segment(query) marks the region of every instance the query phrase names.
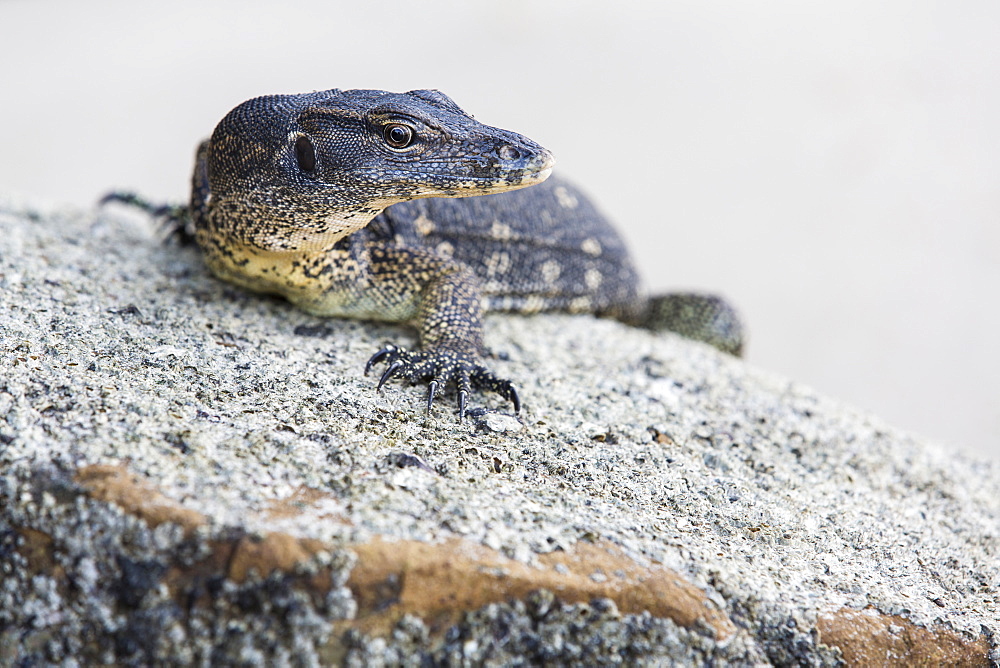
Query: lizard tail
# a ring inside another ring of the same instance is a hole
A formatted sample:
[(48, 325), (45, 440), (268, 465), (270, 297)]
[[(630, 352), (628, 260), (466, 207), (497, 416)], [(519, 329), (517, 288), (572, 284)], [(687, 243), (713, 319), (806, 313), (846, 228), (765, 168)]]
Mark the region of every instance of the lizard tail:
[(640, 321), (641, 326), (654, 330), (669, 330), (689, 338), (707, 343), (724, 352), (741, 357), (745, 343), (744, 329), (738, 313), (728, 302), (716, 295), (697, 293), (669, 293), (650, 298)]
[(120, 191), (114, 191), (106, 194), (97, 202), (100, 207), (112, 202), (117, 202), (141, 210), (154, 218), (164, 233), (164, 239), (175, 239), (183, 245), (194, 244), (193, 223), (189, 207), (184, 205), (168, 204), (156, 204), (151, 202), (137, 193)]

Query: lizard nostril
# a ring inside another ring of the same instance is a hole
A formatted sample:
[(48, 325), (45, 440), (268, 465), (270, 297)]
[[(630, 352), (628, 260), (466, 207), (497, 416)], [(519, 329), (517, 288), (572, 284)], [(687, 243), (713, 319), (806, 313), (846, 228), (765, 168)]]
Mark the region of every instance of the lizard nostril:
[(499, 155), (502, 160), (515, 160), (521, 157), (521, 153), (518, 149), (511, 145), (503, 145), (499, 150)]

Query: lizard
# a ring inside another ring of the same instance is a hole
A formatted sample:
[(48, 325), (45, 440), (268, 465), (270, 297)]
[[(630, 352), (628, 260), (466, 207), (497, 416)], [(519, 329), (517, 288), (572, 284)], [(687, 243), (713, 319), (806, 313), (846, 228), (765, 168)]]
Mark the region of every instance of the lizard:
[(414, 90), (404, 93), (335, 89), (310, 93), (259, 96), (234, 107), (198, 147), (188, 206), (155, 207), (137, 195), (113, 193), (104, 200), (121, 200), (169, 216), (201, 249), (207, 265), (217, 277), (253, 291), (280, 295), (315, 315), (414, 323), (420, 345), (413, 350), (390, 344), (377, 351), (365, 364), (365, 374), (384, 362), (377, 391), (392, 377), (427, 385), (427, 412), (444, 386), (457, 387), (459, 420), (464, 418), (471, 391), (494, 391), (520, 411), (520, 399), (513, 382), (496, 376), (483, 362), (483, 313), (489, 311), (535, 312), (557, 310), (616, 318), (633, 325), (674, 331), (739, 356), (743, 343), (742, 325), (734, 309), (721, 296), (681, 292), (646, 298), (640, 290), (639, 275), (620, 235), (582, 191), (553, 173), (554, 158), (547, 149), (519, 134), (480, 123), (439, 90)]

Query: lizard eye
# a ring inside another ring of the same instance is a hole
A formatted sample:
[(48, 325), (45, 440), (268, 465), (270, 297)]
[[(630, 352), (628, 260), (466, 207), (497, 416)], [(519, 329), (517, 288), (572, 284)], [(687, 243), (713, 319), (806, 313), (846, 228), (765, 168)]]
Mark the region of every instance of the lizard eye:
[(316, 165), (316, 158), (314, 145), (310, 139), (305, 135), (301, 135), (296, 139), (295, 146), (295, 150), (297, 162), (300, 169), (306, 172), (314, 172)]
[(393, 148), (400, 149), (405, 148), (410, 145), (413, 141), (415, 133), (412, 128), (406, 125), (397, 123), (393, 123), (385, 126), (383, 132), (383, 136), (387, 144)]

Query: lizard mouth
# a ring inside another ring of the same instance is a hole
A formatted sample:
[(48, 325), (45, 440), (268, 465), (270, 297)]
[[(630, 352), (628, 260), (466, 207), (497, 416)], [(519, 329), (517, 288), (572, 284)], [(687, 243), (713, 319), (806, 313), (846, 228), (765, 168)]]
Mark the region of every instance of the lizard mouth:
[(555, 164), (555, 160), (551, 153), (546, 150), (542, 150), (517, 167), (509, 169), (499, 175), (493, 187), (487, 186), (489, 192), (501, 192), (535, 185), (544, 181), (551, 175)]
[(491, 193), (498, 193), (527, 187), (538, 184), (546, 180), (552, 174), (553, 168), (551, 166), (535, 171), (527, 171), (511, 174), (508, 178), (497, 181), (492, 184), (480, 184), (485, 190), (484, 194)]
[[(426, 172), (422, 171), (399, 171), (394, 175), (402, 181), (415, 184), (400, 200), (430, 197), (464, 197), (495, 194), (532, 186), (545, 181), (552, 173), (555, 161), (550, 152), (544, 151), (528, 158), (521, 158), (512, 165), (494, 165), (490, 168), (449, 178), (443, 178), (439, 171)], [(423, 180), (435, 183), (430, 187), (422, 187)]]
[(549, 163), (551, 165), (532, 174), (527, 175), (526, 179), (532, 184), (540, 183), (547, 179), (552, 174), (554, 167), (554, 159)]

